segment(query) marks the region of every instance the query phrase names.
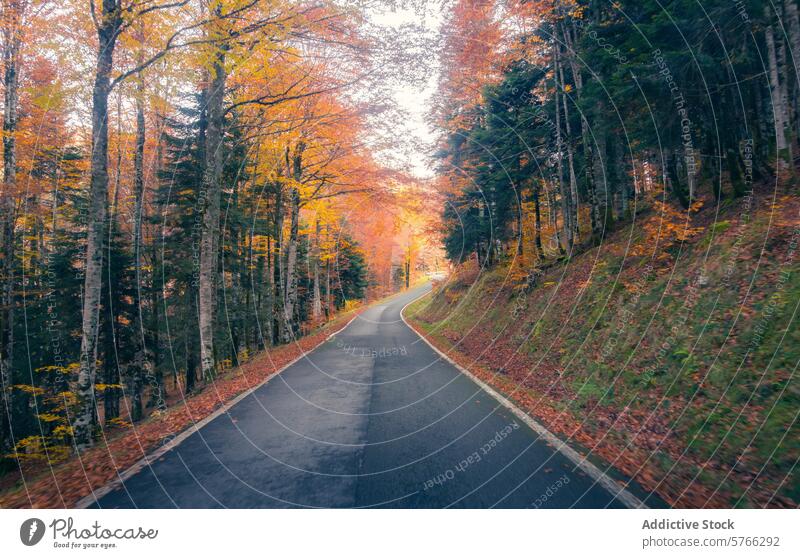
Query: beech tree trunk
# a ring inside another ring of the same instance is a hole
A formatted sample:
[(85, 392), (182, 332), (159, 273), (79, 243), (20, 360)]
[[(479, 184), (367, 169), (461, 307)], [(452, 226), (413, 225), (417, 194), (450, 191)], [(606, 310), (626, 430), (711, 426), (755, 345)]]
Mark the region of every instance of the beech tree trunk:
[(619, 216), (620, 220), (625, 220), (629, 218), (628, 212), (629, 206), (629, 201), (631, 194), (631, 184), (623, 146), (619, 136), (616, 140), (615, 154), (617, 153), (619, 173), (618, 179), (620, 180), (619, 189), (619, 207), (620, 211)]
[(159, 363), (160, 348), (161, 343), (159, 334), (161, 289), (158, 279), (158, 254), (155, 242), (152, 242), (151, 263), (152, 271), (150, 288), (151, 324), (150, 328), (152, 333), (152, 368), (155, 379), (153, 390), (151, 393), (149, 406), (153, 406), (162, 411), (166, 408), (166, 390), (164, 384), (164, 378)]
[(291, 212), (290, 234), (288, 244), (285, 271), (284, 308), (282, 342), (287, 343), (293, 339), (294, 333), (294, 307), (297, 296), (296, 290), (297, 288), (295, 275), (297, 260), (297, 242), (299, 223), (299, 192), (296, 187), (292, 187), (290, 196)]
[(789, 38), (791, 67), (795, 76), (794, 90), (792, 96), (795, 102), (794, 112), (793, 110), (794, 122), (793, 133), (797, 139), (800, 135), (800, 131), (797, 126), (800, 125), (800, 114), (798, 114), (798, 102), (800, 102), (800, 18), (798, 15), (798, 7), (795, 0), (784, 0), (784, 12), (788, 26), (788, 34)]
[(102, 277), (104, 228), (107, 220), (108, 202), (108, 101), (111, 86), (110, 79), (117, 36), (121, 23), (120, 8), (116, 0), (103, 0), (101, 16), (98, 20), (98, 50), (93, 91), (92, 122), (92, 143), (90, 185), (90, 205), (85, 262), (84, 293), (82, 316), (80, 363), (77, 385), (77, 396), (79, 407), (72, 424), (75, 445), (80, 450), (92, 445), (95, 416), (95, 387)]
[[(267, 268), (268, 282), (268, 299), (266, 305), (268, 324), (267, 338), (266, 345), (271, 346), (275, 345), (276, 335), (277, 335), (275, 326), (276, 318), (275, 314), (276, 304), (276, 286), (274, 282), (276, 273), (274, 260), (271, 245), (268, 252)], [(272, 242), (268, 238), (268, 245)]]
[(788, 155), (788, 146), (785, 129), (786, 125), (785, 116), (787, 112), (781, 90), (777, 57), (777, 52), (772, 23), (772, 12), (769, 5), (765, 3), (765, 19), (766, 25), (764, 31), (767, 50), (770, 90), (778, 161), (779, 168), (784, 168)]
[(333, 310), (331, 294), (331, 261), (329, 258), (326, 262), (326, 268), (325, 291), (325, 307), (326, 317), (329, 318), (333, 316)]
[[(783, 112), (784, 134), (788, 136), (786, 137), (787, 151), (787, 159), (790, 163), (793, 159), (792, 148), (792, 129), (791, 125), (792, 117), (792, 107), (789, 100), (788, 85), (790, 78), (790, 72), (787, 53), (786, 42), (780, 34), (777, 46), (777, 56), (779, 75), (779, 92), (781, 101), (780, 106)], [(785, 28), (781, 23), (781, 29), (785, 34)]]
[[(575, 239), (579, 237), (580, 229), (578, 214), (579, 204), (577, 177), (575, 170), (574, 157), (574, 147), (572, 141), (572, 135), (568, 105), (567, 94), (561, 94), (564, 111), (564, 115), (566, 138), (570, 191), (570, 220), (572, 228), (570, 236), (570, 250), (574, 243)], [(576, 91), (580, 91), (582, 87), (582, 77), (579, 69), (572, 56), (568, 58), (576, 86)], [(559, 72), (562, 90), (565, 86), (564, 71), (563, 66), (559, 63)], [(572, 43), (570, 38), (568, 29), (563, 28), (563, 34), (568, 49)]]
[(290, 203), (290, 233), (287, 251), (285, 274), (284, 307), (284, 314), (282, 340), (285, 344), (294, 338), (294, 316), (297, 303), (297, 275), (296, 271), (299, 225), (299, 210), (300, 202), (299, 183), (302, 178), (302, 158), (305, 145), (301, 140), (296, 147), (292, 159), (292, 175), (295, 183), (292, 185)]
[[(548, 206), (548, 224), (554, 231), (554, 237), (558, 244), (559, 250), (564, 250), (560, 243), (560, 235), (558, 231), (558, 207), (556, 201), (556, 189), (551, 187), (545, 190), (547, 204)], [(561, 187), (559, 191), (563, 189), (563, 185), (560, 185)]]
[(540, 186), (537, 182), (533, 187), (534, 212), (535, 222), (534, 220), (535, 238), (535, 247), (537, 256), (543, 259), (545, 255), (542, 247), (541, 234), (541, 218), (540, 195)]
[[(166, 392), (163, 374), (159, 365), (160, 361), (161, 342), (159, 334), (161, 289), (159, 279), (158, 243), (153, 239), (150, 244), (150, 262), (151, 272), (149, 290), (151, 313), (150, 317), (151, 347), (150, 351), (152, 371), (154, 377), (148, 405), (162, 411), (166, 409)], [(155, 129), (157, 141), (154, 166), (156, 171), (154, 176), (160, 176), (163, 166), (163, 156), (162, 127), (157, 119)], [(146, 130), (143, 109), (142, 114), (142, 145), (144, 148), (144, 141)]]
[[(563, 72), (560, 67), (559, 46), (554, 47), (554, 63), (555, 67), (554, 78), (555, 83), (554, 92), (554, 103), (557, 155), (557, 165), (558, 181), (562, 207), (564, 236), (566, 243), (566, 251), (571, 252), (574, 241), (573, 211), (575, 207), (571, 202), (571, 193), (567, 191), (563, 175), (563, 159), (561, 155), (561, 148), (564, 143), (561, 134), (561, 120), (560, 99), (562, 95), (560, 90), (563, 86)], [(569, 157), (571, 178), (574, 178), (571, 151)], [(554, 223), (555, 230), (558, 223)], [(560, 241), (559, 242), (559, 250), (561, 250)], [(564, 106), (566, 110), (566, 101)], [(569, 136), (566, 141), (569, 142)]]
[(0, 420), (0, 454), (4, 454), (12, 449), (14, 444), (11, 420), (13, 406), (13, 393), (10, 387), (13, 383), (14, 307), (14, 258), (16, 209), (15, 205), (16, 183), (16, 134), (18, 118), (18, 78), (20, 31), (22, 8), (18, 0), (8, 3), (6, 21), (4, 21), (3, 38), (4, 85), (5, 89), (3, 124), (3, 190), (0, 208), (2, 223), (0, 234), (2, 234), (2, 274), (3, 280), (0, 298), (0, 378), (2, 393), (2, 404)]
[(779, 34), (779, 39), (777, 43), (777, 56), (780, 79), (780, 93), (783, 107), (785, 107), (785, 111), (784, 118), (788, 128), (791, 120), (791, 106), (789, 102), (788, 87), (788, 83), (791, 78), (788, 59), (786, 42)]
[[(192, 327), (188, 327), (184, 337), (186, 356), (185, 393), (191, 393), (195, 388), (197, 376), (198, 334), (198, 328)], [(197, 310), (197, 288), (192, 282), (187, 286), (185, 295), (187, 299), (186, 303), (190, 313), (195, 315), (199, 314)]]
[(582, 117), (581, 128), (582, 126), (582, 138), (587, 189), (587, 195), (589, 199), (590, 209), (590, 223), (592, 235), (592, 241), (595, 242), (599, 239), (600, 221), (599, 201), (597, 194), (594, 173), (594, 152), (588, 128), (588, 122)]
[(274, 344), (282, 340), (283, 322), (284, 285), (283, 281), (284, 273), (282, 261), (283, 251), (283, 220), (284, 216), (283, 201), (283, 184), (279, 181), (275, 182), (275, 202), (273, 218), (274, 227), (273, 231), (274, 247), (270, 250), (271, 258), (270, 266), (271, 272), (271, 282), (273, 286), (271, 290), (271, 314), (273, 318), (271, 343)]
[(312, 313), (313, 319), (316, 321), (322, 316), (322, 305), (320, 283), (320, 232), (321, 228), (319, 218), (316, 221), (313, 257), (313, 290)]
[(218, 259), (218, 243), (220, 211), (221, 179), (223, 159), (222, 147), (223, 141), (223, 105), (226, 77), (224, 50), (216, 49), (212, 69), (212, 77), (208, 88), (207, 99), (208, 126), (206, 131), (205, 152), (205, 166), (201, 188), (201, 195), (204, 199), (203, 225), (201, 239), (199, 281), (198, 292), (201, 372), (206, 382), (215, 376), (214, 329), (216, 294), (216, 279)]
[[(581, 123), (581, 137), (583, 149), (587, 195), (590, 206), (590, 224), (592, 236), (592, 241), (597, 241), (599, 234), (599, 220), (600, 222), (598, 199), (596, 189), (594, 171), (594, 152), (587, 120), (584, 115), (580, 115)], [(575, 50), (569, 33), (565, 31), (564, 36), (567, 43), (567, 56), (573, 75), (577, 97), (581, 100), (583, 82), (580, 68), (575, 59)], [(576, 212), (576, 223), (578, 221)]]

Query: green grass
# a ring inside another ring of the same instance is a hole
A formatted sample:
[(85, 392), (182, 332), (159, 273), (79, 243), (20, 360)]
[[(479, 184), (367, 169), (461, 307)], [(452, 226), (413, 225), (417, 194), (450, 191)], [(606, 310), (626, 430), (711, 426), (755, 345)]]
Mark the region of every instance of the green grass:
[[(800, 377), (789, 379), (800, 358), (800, 326), (792, 316), (800, 298), (800, 258), (786, 260), (787, 231), (772, 223), (767, 252), (755, 270), (768, 226), (768, 211), (754, 215), (746, 227), (740, 227), (734, 203), (726, 217), (710, 226), (691, 243), (669, 252), (678, 258), (650, 279), (643, 279), (644, 258), (623, 259), (603, 250), (582, 298), (570, 278), (583, 271), (585, 278), (597, 255), (596, 249), (574, 257), (566, 274), (567, 282), (559, 285), (564, 269), (553, 267), (523, 299), (511, 286), (500, 290), (508, 270), (501, 268), (482, 273), (474, 284), (457, 280), (414, 304), (406, 311), (420, 320), (426, 331), (452, 332), (461, 338), (473, 327), (486, 343), (496, 336), (534, 362), (545, 362), (535, 373), (554, 375), (560, 369), (568, 393), (561, 402), (591, 431), (596, 404), (608, 412), (621, 412), (627, 404), (644, 415), (652, 413), (669, 433), (669, 450), (655, 453), (649, 465), (662, 474), (674, 466), (681, 476), (690, 479), (707, 459), (713, 466), (703, 468), (700, 476), (707, 487), (721, 482), (720, 493), (737, 502), (752, 477), (763, 469), (756, 489), (746, 493), (746, 505), (763, 504), (770, 490), (777, 490), (778, 496), (798, 502), (800, 474), (790, 469), (800, 455), (800, 429), (794, 420), (800, 405)], [(694, 302), (687, 304), (687, 294), (701, 272), (705, 279)], [(622, 283), (640, 285), (638, 302)], [(628, 230), (622, 230), (610, 241), (627, 242)], [(631, 434), (623, 429), (615, 434), (625, 441)], [(623, 264), (622, 281), (614, 283)], [(780, 283), (780, 273), (791, 274)]]

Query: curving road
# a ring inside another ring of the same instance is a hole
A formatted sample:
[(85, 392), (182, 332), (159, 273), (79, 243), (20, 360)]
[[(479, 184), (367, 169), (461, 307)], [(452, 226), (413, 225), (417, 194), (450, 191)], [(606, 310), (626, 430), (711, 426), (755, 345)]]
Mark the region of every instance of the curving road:
[(619, 501), (449, 363), (443, 360), (401, 320), (400, 309), (430, 288), (427, 284), (369, 308), (341, 332), (261, 387), (96, 502), (93, 507), (111, 508), (320, 507), (556, 507), (623, 507)]

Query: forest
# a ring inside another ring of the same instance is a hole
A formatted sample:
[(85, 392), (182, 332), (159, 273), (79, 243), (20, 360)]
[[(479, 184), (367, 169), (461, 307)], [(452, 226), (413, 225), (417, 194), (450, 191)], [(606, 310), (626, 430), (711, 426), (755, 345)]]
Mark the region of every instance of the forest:
[(457, 1), (450, 18), (444, 51), (446, 73), (441, 78), (435, 117), (446, 138), (437, 155), (441, 162), (441, 190), (450, 196), (444, 213), (447, 253), (454, 262), (473, 258), (488, 266), (505, 257), (527, 258), (525, 263), (562, 257), (601, 243), (604, 236), (622, 224), (633, 222), (643, 207), (659, 202), (678, 240), (692, 233), (691, 217), (703, 207), (752, 196), (754, 185), (767, 182), (787, 187), (795, 180), (799, 120), (797, 59), (800, 31), (796, 1), (786, 0), (773, 7), (761, 1), (648, 2), (498, 1)]
[[(274, 371), (384, 299), (431, 282), (433, 296), (408, 304), (416, 332), (488, 371), (484, 379), (564, 438), (578, 441), (668, 504), (678, 506), (794, 506), (800, 501), (797, 369), (800, 330), (797, 326), (800, 126), (800, 11), (797, 0), (358, 0), (2, 0), (3, 172), (0, 200), (0, 468), (17, 486), (10, 505), (34, 504), (19, 489), (17, 473), (36, 472), (125, 439), (128, 447), (165, 438), (155, 426), (189, 428), (201, 400), (203, 416), (246, 388), (229, 382), (248, 367)], [(426, 131), (415, 133), (411, 105), (424, 106)], [(383, 355), (401, 355), (394, 338), (382, 341)], [(70, 504), (49, 495), (46, 505)]]
[(796, 369), (800, 344), (797, 246), (800, 236), (797, 188), (800, 123), (800, 24), (797, 1), (531, 1), (463, 0), (454, 2), (443, 27), (442, 71), (431, 116), (441, 133), (435, 156), (437, 189), (445, 198), (442, 208), (442, 242), (455, 271), (415, 312), (419, 328), (489, 383), (567, 439), (573, 439), (678, 507), (796, 507), (800, 492)]
[(369, 121), (385, 117), (376, 102), (395, 71), (380, 60), (387, 42), (365, 16), (365, 8), (334, 2), (292, 2), (253, 0), (103, 0), (99, 1), (3, 0), (2, 7), (3, 87), (2, 291), (0, 326), (0, 366), (4, 396), (0, 424), (0, 452), (4, 468), (16, 469), (16, 463), (55, 462), (145, 418), (213, 384), (217, 375), (272, 347), (290, 344), (340, 313), (397, 289), (416, 268), (422, 225), (413, 181), (404, 173), (384, 166), (374, 157), (377, 142), (367, 131)]

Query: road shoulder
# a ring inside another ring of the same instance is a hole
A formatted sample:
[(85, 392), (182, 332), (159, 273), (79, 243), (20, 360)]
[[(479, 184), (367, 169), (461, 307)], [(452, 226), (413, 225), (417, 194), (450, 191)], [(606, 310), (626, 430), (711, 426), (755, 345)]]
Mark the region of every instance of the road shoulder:
[(79, 455), (73, 455), (65, 461), (36, 473), (33, 478), (25, 478), (21, 484), (0, 495), (0, 508), (87, 508), (104, 495), (119, 487), (123, 482), (178, 445), (198, 430), (222, 414), (346, 327), (369, 306), (364, 306), (350, 313), (341, 315), (317, 330), (293, 343), (265, 351), (247, 362), (223, 374), (212, 384), (159, 414), (134, 425), (128, 430), (103, 440), (95, 447)]
[(648, 507), (636, 493), (646, 493), (607, 465), (604, 469), (591, 461), (565, 441), (553, 433), (536, 420), (529, 411), (523, 410), (507, 393), (516, 391), (516, 387), (504, 384), (500, 375), (473, 365), (473, 371), (467, 368), (471, 360), (468, 356), (457, 351), (455, 347), (444, 339), (428, 334), (419, 322), (407, 315), (407, 310), (413, 305), (420, 302), (435, 291), (431, 290), (410, 302), (402, 309), (400, 314), (404, 323), (441, 357), (474, 382), (483, 390), (511, 412), (528, 426), (547, 443), (562, 454), (596, 483), (615, 496), (617, 500), (628, 508), (635, 509), (647, 509)]

